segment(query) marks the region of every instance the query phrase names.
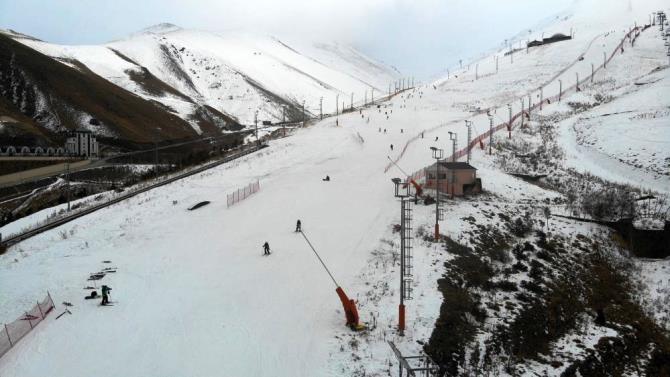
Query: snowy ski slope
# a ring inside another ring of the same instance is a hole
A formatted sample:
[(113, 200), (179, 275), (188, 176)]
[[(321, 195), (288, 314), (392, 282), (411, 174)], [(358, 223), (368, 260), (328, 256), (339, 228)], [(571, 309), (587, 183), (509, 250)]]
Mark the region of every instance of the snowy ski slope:
[[(425, 254), (417, 258), (417, 297), (408, 307), (408, 335), (402, 339), (394, 334), (397, 293), (395, 275), (382, 274), (371, 263), (373, 253), (385, 247), (383, 240), (397, 237), (389, 228), (398, 221), (399, 205), (393, 197), (391, 178), (402, 174), (394, 168), (385, 173), (389, 155), (410, 172), (431, 163), (430, 146), (451, 150), (447, 132), (457, 132), (461, 148), (467, 135), (463, 119), (474, 120), (476, 136), (488, 129), (487, 107), (496, 113), (496, 123), (507, 121), (507, 102), (518, 113), (522, 97), (539, 101), (539, 86), (544, 86), (544, 98), (558, 94), (558, 79), (567, 90), (577, 73), (584, 79), (619, 43), (631, 26), (647, 21), (647, 14), (662, 7), (661, 1), (652, 1), (628, 10), (628, 1), (616, 2), (611, 15), (593, 11), (609, 2), (590, 0), (578, 3), (571, 18), (556, 21), (547, 32), (576, 28), (575, 39), (515, 54), (513, 64), (500, 57), (497, 75), (493, 55), (481, 60), (477, 81), (473, 67), (392, 99), (381, 107), (340, 116), (337, 127), (332, 117), (291, 137), (274, 141), (264, 151), (139, 196), (23, 242), (0, 257), (0, 288), (0, 314), (0, 321), (11, 321), (49, 289), (57, 304), (64, 300), (74, 303), (72, 316), (50, 317), (0, 360), (0, 375), (137, 376), (157, 375), (304, 376), (346, 375), (362, 364), (382, 374), (392, 356), (383, 339), (366, 348), (366, 359), (355, 365), (340, 349), (337, 339), (344, 331), (344, 317), (333, 285), (299, 234), (292, 233), (297, 219), (348, 294), (357, 299), (370, 280), (390, 277), (391, 288), (379, 306), (362, 305), (361, 316), (365, 322), (376, 312), (379, 327), (404, 349), (417, 350), (430, 333), (441, 303), (434, 282), (441, 272), (430, 262), (448, 258), (434, 250), (416, 249)], [(650, 67), (666, 65), (657, 75), (661, 81), (630, 96), (660, 98), (669, 77), (663, 43), (653, 29), (642, 33), (638, 47), (627, 47), (594, 77), (623, 92), (611, 92), (625, 102), (632, 84), (631, 69), (646, 77)], [(507, 175), (493, 166), (491, 158), (476, 149), (473, 159), (486, 190), (516, 200), (551, 198), (557, 195)], [(263, 40), (252, 72), (278, 91), (293, 88), (319, 96), (323, 91), (313, 82), (292, 83), (293, 73), (266, 74), (270, 66), (289, 60), (273, 40)], [(101, 281), (112, 286), (114, 306), (102, 308), (83, 298), (88, 275), (110, 265), (119, 269)], [(188, 44), (194, 60), (204, 46), (195, 46), (194, 39), (214, 44), (197, 33), (178, 30), (162, 34), (144, 34), (138, 38), (167, 38), (178, 47)], [(262, 191), (233, 207), (226, 208), (225, 195), (259, 178)], [(464, 203), (442, 225), (449, 236), (459, 237), (457, 218), (476, 211)], [(157, 52), (149, 48), (132, 47), (132, 40), (111, 43), (134, 60)], [(560, 104), (554, 102), (541, 111), (546, 114), (565, 110), (565, 102), (579, 100), (585, 95), (571, 90)], [(430, 207), (419, 207), (416, 213), (416, 224), (430, 224), (434, 216)], [(656, 140), (670, 142), (667, 128), (651, 126)], [(195, 211), (186, 211), (187, 207), (204, 199), (213, 203)], [(208, 79), (195, 76), (193, 86), (203, 93)], [(293, 55), (292, 67), (309, 66), (309, 60)], [(260, 246), (267, 240), (274, 254), (263, 258)], [(594, 174), (610, 175), (609, 165), (591, 168)], [(337, 75), (332, 81), (349, 85), (347, 75)], [(669, 188), (667, 174), (654, 187)], [(255, 51), (237, 46), (240, 57)], [(604, 146), (610, 156), (618, 156), (620, 151)], [(232, 47), (233, 41), (211, 37)], [(589, 155), (577, 154), (573, 159), (587, 159)], [(644, 51), (645, 60), (631, 51)], [(573, 117), (564, 127), (578, 123)], [(669, 153), (662, 146), (656, 153)], [(320, 180), (329, 174), (331, 182)], [(619, 133), (621, 124), (610, 132)]]

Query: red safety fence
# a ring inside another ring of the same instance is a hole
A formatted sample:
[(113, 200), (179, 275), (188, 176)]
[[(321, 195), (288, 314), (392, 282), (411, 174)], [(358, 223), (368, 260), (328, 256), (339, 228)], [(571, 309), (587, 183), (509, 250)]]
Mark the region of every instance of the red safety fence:
[(251, 183), (243, 188), (237, 190), (233, 193), (227, 195), (227, 208), (245, 199), (251, 195), (259, 191), (261, 187), (258, 180), (255, 182)]
[[(526, 108), (515, 114), (513, 114), (510, 121), (501, 123), (492, 127), (491, 130), (485, 132), (477, 136), (465, 147), (457, 151), (446, 159), (449, 161), (458, 160), (478, 145), (485, 146), (485, 140), (498, 131), (506, 128), (510, 133), (513, 128), (515, 121), (519, 120), (522, 114), (528, 114), (534, 110), (540, 108), (543, 103), (548, 103), (558, 100), (559, 97), (572, 90), (579, 91), (580, 85), (592, 81), (593, 76), (607, 65), (619, 52), (623, 53), (624, 44), (628, 38), (632, 46), (640, 33), (646, 29), (635, 27), (630, 30), (603, 63), (593, 70), (593, 74), (587, 76), (583, 79), (575, 82), (576, 83), (562, 90), (561, 93), (547, 98), (543, 98), (542, 103), (531, 104)], [(399, 156), (393, 161), (396, 162), (400, 160), (411, 143), (420, 138), (423, 132), (429, 132), (448, 125), (459, 123), (466, 119), (458, 120), (438, 125), (426, 130), (407, 141)], [(409, 176), (413, 178), (418, 182), (424, 177), (424, 169), (420, 169)], [(394, 164), (389, 162), (384, 171), (387, 172)]]
[(29, 311), (27, 311), (14, 321), (4, 325), (0, 332), (0, 358), (13, 347), (19, 341), (47, 316), (55, 307), (54, 303), (49, 293), (47, 295), (42, 301), (38, 301)]

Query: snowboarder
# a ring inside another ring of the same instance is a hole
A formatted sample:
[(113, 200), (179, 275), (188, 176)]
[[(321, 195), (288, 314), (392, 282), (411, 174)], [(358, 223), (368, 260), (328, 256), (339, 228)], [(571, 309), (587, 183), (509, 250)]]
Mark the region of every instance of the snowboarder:
[(328, 175), (322, 180), (325, 181), (330, 181), (330, 177)]
[(424, 137), (424, 133), (422, 130), (421, 136), (422, 140)]
[(267, 241), (263, 244), (264, 254), (265, 255), (269, 255), (271, 254), (270, 251), (269, 243)]
[(102, 289), (102, 298), (101, 305), (105, 305), (109, 304), (109, 292), (113, 289), (105, 285), (103, 285), (101, 291)]
[(438, 140), (438, 136), (436, 136), (435, 141), (436, 143)]
[(301, 221), (298, 219), (296, 223), (296, 228), (295, 232), (301, 232)]
[(391, 152), (393, 149), (393, 144), (391, 144), (390, 146)]

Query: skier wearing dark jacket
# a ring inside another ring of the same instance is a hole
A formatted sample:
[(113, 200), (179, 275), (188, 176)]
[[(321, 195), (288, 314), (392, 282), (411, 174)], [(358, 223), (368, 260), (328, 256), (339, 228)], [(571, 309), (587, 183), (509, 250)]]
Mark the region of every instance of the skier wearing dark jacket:
[(270, 255), (270, 249), (269, 244), (267, 241), (263, 244), (264, 254), (265, 255)]
[(296, 229), (295, 232), (301, 232), (301, 222), (298, 218), (296, 225)]
[(101, 291), (102, 289), (102, 298), (101, 305), (107, 305), (109, 302), (109, 297), (108, 299), (109, 294), (109, 290), (110, 292), (112, 288), (109, 287), (105, 285), (103, 285)]

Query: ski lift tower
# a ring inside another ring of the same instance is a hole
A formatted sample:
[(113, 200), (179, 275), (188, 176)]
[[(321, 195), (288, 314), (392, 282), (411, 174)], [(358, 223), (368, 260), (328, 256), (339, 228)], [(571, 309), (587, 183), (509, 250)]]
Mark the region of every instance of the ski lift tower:
[(400, 234), (401, 238), (400, 247), (400, 293), (399, 316), (398, 330), (400, 335), (404, 335), (405, 325), (405, 311), (404, 300), (412, 300), (412, 248), (411, 244), (412, 236), (412, 226), (411, 228), (412, 212), (410, 194), (410, 186), (409, 182), (402, 182), (400, 178), (394, 178), (392, 181), (395, 187), (395, 197), (400, 199), (401, 205), (401, 225)]
[(439, 241), (440, 237), (439, 228), (439, 221), (443, 219), (443, 213), (440, 205), (439, 186), (440, 188), (439, 181), (440, 177), (439, 170), (440, 162), (443, 158), (443, 150), (435, 147), (430, 147), (433, 157), (436, 161), (436, 175), (435, 179), (436, 185), (436, 199), (435, 197), (436, 205), (435, 232), (434, 236), (435, 242)]

